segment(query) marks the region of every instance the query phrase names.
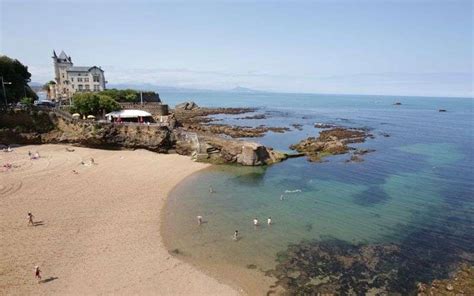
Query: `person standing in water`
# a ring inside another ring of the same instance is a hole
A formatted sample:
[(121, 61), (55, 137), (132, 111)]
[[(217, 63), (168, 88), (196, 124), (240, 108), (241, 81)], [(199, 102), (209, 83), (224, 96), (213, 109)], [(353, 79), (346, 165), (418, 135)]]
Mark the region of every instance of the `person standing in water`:
[(267, 222), (268, 225), (271, 225), (272, 223), (272, 218), (270, 217), (268, 217)]
[(283, 201), (284, 199), (283, 193), (280, 197), (280, 201)]
[(28, 225), (30, 225), (34, 226), (34, 222), (33, 219), (34, 217), (32, 213), (30, 212), (28, 212)]
[(210, 194), (214, 193), (213, 187), (211, 186), (209, 186), (209, 193), (212, 193)]
[(258, 220), (257, 218), (254, 218), (253, 222), (254, 226), (258, 226), (259, 225)]
[(41, 275), (41, 271), (39, 267), (40, 266), (35, 266), (35, 277), (38, 281), (38, 283), (40, 282), (42, 278)]
[(238, 230), (235, 230), (233, 237), (233, 240), (236, 241), (238, 240)]
[(200, 216), (197, 216), (198, 224), (199, 225), (203, 224), (202, 223), (202, 216), (198, 215)]

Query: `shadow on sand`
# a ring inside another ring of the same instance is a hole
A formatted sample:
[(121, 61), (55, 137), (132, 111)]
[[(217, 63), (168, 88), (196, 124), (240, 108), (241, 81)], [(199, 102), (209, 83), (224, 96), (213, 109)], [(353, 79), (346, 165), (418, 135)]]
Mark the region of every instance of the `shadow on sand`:
[(55, 280), (59, 278), (57, 277), (50, 277), (46, 279), (40, 281), (39, 283), (47, 283)]

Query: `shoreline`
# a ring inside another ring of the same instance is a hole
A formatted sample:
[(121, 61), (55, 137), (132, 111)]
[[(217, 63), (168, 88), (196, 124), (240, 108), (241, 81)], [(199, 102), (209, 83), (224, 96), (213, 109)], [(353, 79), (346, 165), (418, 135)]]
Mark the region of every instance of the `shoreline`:
[[(255, 270), (250, 269), (228, 264), (216, 264), (211, 260), (205, 263), (201, 261), (193, 260), (192, 256), (182, 253), (170, 254), (173, 257), (192, 266), (201, 272), (218, 281), (219, 282), (238, 290), (241, 295), (263, 295), (267, 293), (270, 285), (274, 284), (274, 280), (271, 279), (264, 275), (263, 271), (255, 269)], [(184, 178), (169, 191), (165, 202), (162, 208), (163, 213), (161, 216), (160, 231), (164, 246), (171, 252), (172, 249), (170, 236), (172, 231), (169, 226), (165, 222), (170, 201), (174, 190), (181, 184), (194, 176), (199, 172), (212, 169), (213, 164), (209, 166), (193, 173)]]
[[(209, 166), (208, 164), (194, 163), (186, 156), (159, 154), (143, 150), (130, 151), (124, 150), (113, 151), (49, 144), (17, 147), (13, 153), (2, 153), (2, 162), (10, 162), (18, 166), (0, 174), (0, 210), (2, 218), (0, 229), (2, 234), (0, 267), (3, 271), (0, 277), (0, 293), (12, 295), (88, 294), (193, 295), (240, 295), (237, 290), (212, 278), (195, 267), (169, 254), (164, 244), (161, 231), (163, 210), (170, 192), (185, 178)], [(26, 214), (30, 210), (37, 220), (42, 221), (37, 227), (27, 226)], [(44, 283), (38, 284), (34, 278), (33, 267), (38, 264), (42, 270)], [(39, 151), (41, 158), (37, 160), (28, 160), (28, 150)], [(80, 161), (88, 161), (92, 156), (97, 165), (83, 166)], [(75, 152), (66, 152), (66, 147), (73, 148)]]

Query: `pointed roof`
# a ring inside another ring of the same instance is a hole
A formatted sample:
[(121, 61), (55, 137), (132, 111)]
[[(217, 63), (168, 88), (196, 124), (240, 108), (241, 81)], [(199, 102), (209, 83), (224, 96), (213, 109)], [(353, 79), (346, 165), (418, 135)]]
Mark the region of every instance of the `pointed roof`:
[(62, 50), (59, 56), (59, 59), (67, 60), (68, 58), (68, 57), (63, 50)]
[(53, 57), (56, 58), (57, 58), (57, 56), (55, 50), (53, 50)]

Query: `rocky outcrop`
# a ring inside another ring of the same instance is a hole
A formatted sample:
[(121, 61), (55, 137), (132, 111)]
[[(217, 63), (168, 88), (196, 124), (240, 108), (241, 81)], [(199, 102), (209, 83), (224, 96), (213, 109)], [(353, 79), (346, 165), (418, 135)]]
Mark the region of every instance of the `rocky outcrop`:
[(174, 140), (172, 134), (168, 128), (163, 126), (131, 125), (117, 125), (109, 123), (102, 123), (83, 121), (70, 121), (63, 118), (52, 112), (49, 115), (49, 122), (47, 125), (51, 127), (48, 131), (44, 130), (35, 131), (33, 128), (25, 132), (17, 132), (26, 127), (8, 128), (0, 130), (0, 143), (34, 144), (55, 143), (69, 143), (88, 147), (113, 149), (124, 148), (128, 148), (133, 149), (140, 148), (158, 152), (167, 152), (174, 144)]
[(218, 135), (223, 135), (228, 136), (232, 138), (247, 138), (260, 137), (264, 136), (267, 132), (271, 131), (277, 133), (283, 133), (290, 130), (289, 128), (285, 127), (275, 127), (259, 126), (255, 127), (243, 126), (237, 126), (222, 124), (211, 124), (207, 125), (201, 124), (193, 124), (189, 125), (183, 125), (189, 131)]
[(189, 102), (184, 102), (176, 105), (175, 108), (175, 109), (188, 110), (194, 110), (199, 108), (199, 107), (196, 103), (192, 101), (187, 101)]
[(297, 144), (290, 146), (290, 149), (295, 150), (308, 156), (308, 159), (313, 162), (321, 161), (322, 157), (329, 155), (343, 154), (349, 152), (352, 148), (347, 144), (354, 143), (359, 143), (364, 142), (366, 138), (371, 136), (366, 130), (360, 129), (338, 128), (321, 131), (318, 138), (310, 137)]
[(278, 152), (261, 144), (252, 142), (228, 139), (212, 135), (199, 135), (198, 140), (199, 144), (197, 145), (191, 141), (182, 140), (183, 136), (178, 136), (179, 139), (176, 143), (176, 152), (185, 155), (191, 155), (195, 161), (212, 163), (217, 164), (240, 164), (246, 166), (252, 166), (267, 165), (279, 162), (287, 158), (286, 154)]

